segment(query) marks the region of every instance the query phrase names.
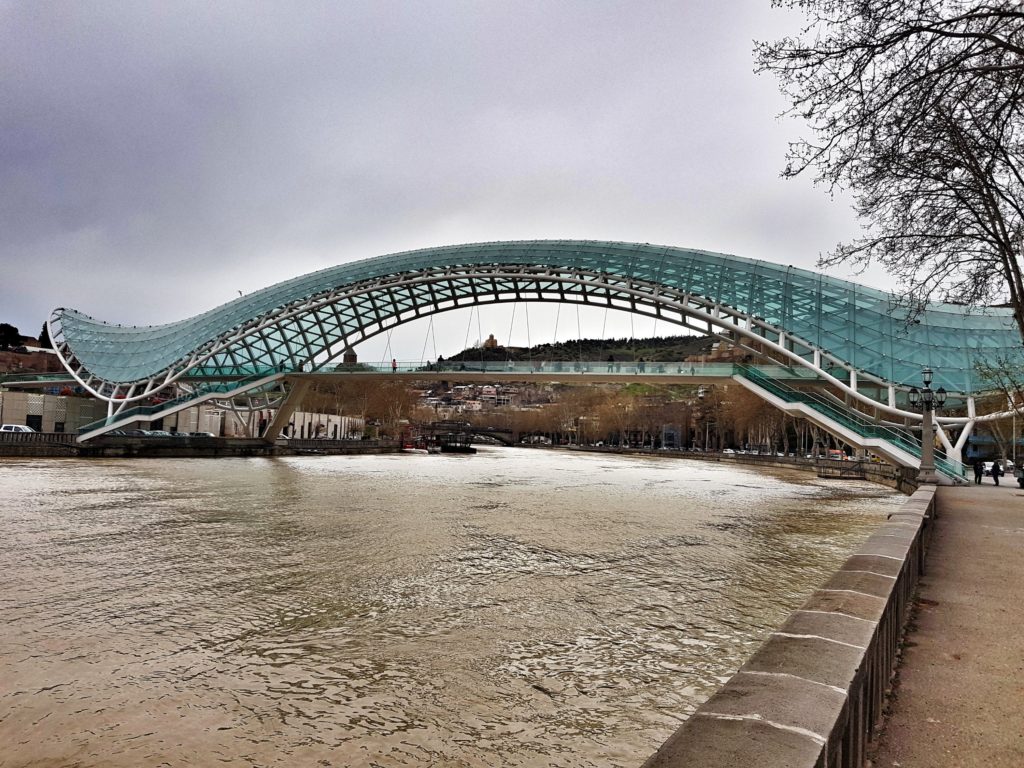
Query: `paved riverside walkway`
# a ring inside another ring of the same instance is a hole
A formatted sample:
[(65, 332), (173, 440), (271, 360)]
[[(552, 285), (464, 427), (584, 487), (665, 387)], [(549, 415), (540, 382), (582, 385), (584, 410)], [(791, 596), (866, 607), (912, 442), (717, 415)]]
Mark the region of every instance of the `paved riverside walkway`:
[(915, 620), (911, 622), (889, 718), (873, 752), (871, 765), (875, 768), (1021, 768), (1024, 764), (1024, 494), (1011, 474), (997, 488), (987, 476), (984, 485), (957, 488), (941, 487), (938, 493), (939, 514), (921, 582)]

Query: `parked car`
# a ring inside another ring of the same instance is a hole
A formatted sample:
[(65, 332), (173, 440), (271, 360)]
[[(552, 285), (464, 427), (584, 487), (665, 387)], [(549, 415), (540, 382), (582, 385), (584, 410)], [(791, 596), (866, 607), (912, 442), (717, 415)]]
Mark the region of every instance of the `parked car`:
[(36, 430), (26, 425), (8, 424), (0, 425), (0, 432), (34, 433)]
[(148, 430), (147, 435), (151, 437), (155, 437), (168, 438), (173, 436), (169, 431), (163, 430)]
[(192, 437), (204, 437), (211, 438), (216, 436), (213, 433), (209, 432), (196, 431), (198, 432), (192, 432), (188, 434)]
[(147, 430), (139, 429), (133, 429), (125, 432), (126, 435), (131, 436), (147, 436), (151, 433)]
[[(1004, 460), (1000, 463), (1002, 467), (1004, 475), (1014, 475), (1014, 463), (1010, 460)], [(994, 462), (988, 461), (983, 463), (984, 469), (984, 474), (987, 476), (991, 476)]]
[(733, 449), (729, 448), (726, 448), (721, 451), (724, 454), (734, 454), (737, 452)]

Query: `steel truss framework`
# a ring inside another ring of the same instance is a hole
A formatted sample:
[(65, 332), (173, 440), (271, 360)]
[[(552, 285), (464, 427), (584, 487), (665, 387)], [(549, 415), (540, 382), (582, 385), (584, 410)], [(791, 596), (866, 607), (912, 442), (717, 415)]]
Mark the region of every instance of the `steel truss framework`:
[(911, 322), (894, 295), (801, 269), (708, 252), (642, 244), (583, 241), (521, 241), (443, 247), (384, 256), (327, 269), (271, 286), (190, 319), (162, 326), (118, 327), (68, 309), (55, 309), (48, 323), (55, 349), (69, 372), (92, 394), (124, 408), (180, 380), (194, 381), (201, 376), (262, 383), (270, 372), (328, 370), (343, 353), (367, 339), (421, 317), (466, 307), (511, 302), (558, 302), (606, 307), (652, 317), (727, 340), (755, 354), (768, 350), (809, 369), (853, 397), (895, 416), (918, 417), (904, 408), (901, 393), (917, 382), (922, 366), (936, 370), (936, 383), (968, 400), (973, 415), (973, 394), (985, 390), (974, 369), (977, 360), (1020, 359), (1021, 349), (1010, 310), (998, 308), (971, 311), (956, 305), (930, 305)]

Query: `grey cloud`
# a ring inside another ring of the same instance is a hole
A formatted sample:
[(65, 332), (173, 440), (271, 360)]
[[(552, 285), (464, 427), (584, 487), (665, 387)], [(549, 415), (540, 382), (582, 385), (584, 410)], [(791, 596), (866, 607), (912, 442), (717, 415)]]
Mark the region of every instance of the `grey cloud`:
[(2, 318), (32, 332), (58, 303), (118, 322), (163, 322), (195, 314), (236, 295), (311, 269), (380, 253), (457, 241), (546, 237), (608, 238), (693, 246), (812, 266), (816, 257), (855, 230), (845, 204), (778, 176), (787, 137), (796, 129), (773, 118), (782, 106), (772, 81), (752, 75), (751, 38), (784, 32), (785, 17), (758, 0), (726, 4), (705, 2), (433, 3), (0, 3), (0, 260), (5, 272), (27, 276), (1, 289)]

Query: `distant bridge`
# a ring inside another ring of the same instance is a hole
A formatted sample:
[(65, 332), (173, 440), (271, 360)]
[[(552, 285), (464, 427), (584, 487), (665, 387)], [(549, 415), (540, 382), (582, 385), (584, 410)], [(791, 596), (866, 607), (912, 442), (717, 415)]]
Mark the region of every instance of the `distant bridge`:
[[(474, 244), (420, 250), (373, 258), (311, 273), (244, 296), (191, 319), (160, 326), (136, 327), (110, 325), (70, 309), (56, 309), (48, 322), (50, 336), (65, 367), (81, 387), (108, 402), (109, 419), (83, 433), (82, 440), (112, 428), (133, 410), (139, 419), (160, 416), (138, 405), (172, 384), (183, 384), (191, 403), (300, 384), (302, 375), (335, 372), (337, 362), (366, 340), (418, 318), (467, 307), (510, 302), (555, 302), (622, 310), (723, 339), (756, 359), (770, 357), (871, 408), (870, 424), (859, 423), (863, 416), (823, 394), (815, 404), (769, 377), (737, 373), (739, 383), (782, 408), (828, 422), (830, 430), (853, 430), (862, 442), (890, 438), (870, 431), (880, 424), (921, 420), (907, 404), (907, 393), (926, 365), (935, 370), (935, 384), (950, 391), (949, 404), (967, 408), (967, 416), (940, 419), (939, 435), (952, 462), (958, 456), (975, 423), (974, 395), (986, 390), (976, 371), (976, 362), (1023, 358), (1010, 309), (971, 310), (957, 305), (930, 305), (911, 323), (894, 295), (801, 269), (708, 252), (644, 244), (585, 241), (523, 241)], [(920, 441), (901, 434), (886, 456), (909, 466), (919, 462)], [(955, 446), (946, 432), (951, 426), (961, 429)], [(592, 369), (578, 375), (596, 381), (602, 372)], [(171, 401), (162, 410), (180, 407), (183, 401)]]

